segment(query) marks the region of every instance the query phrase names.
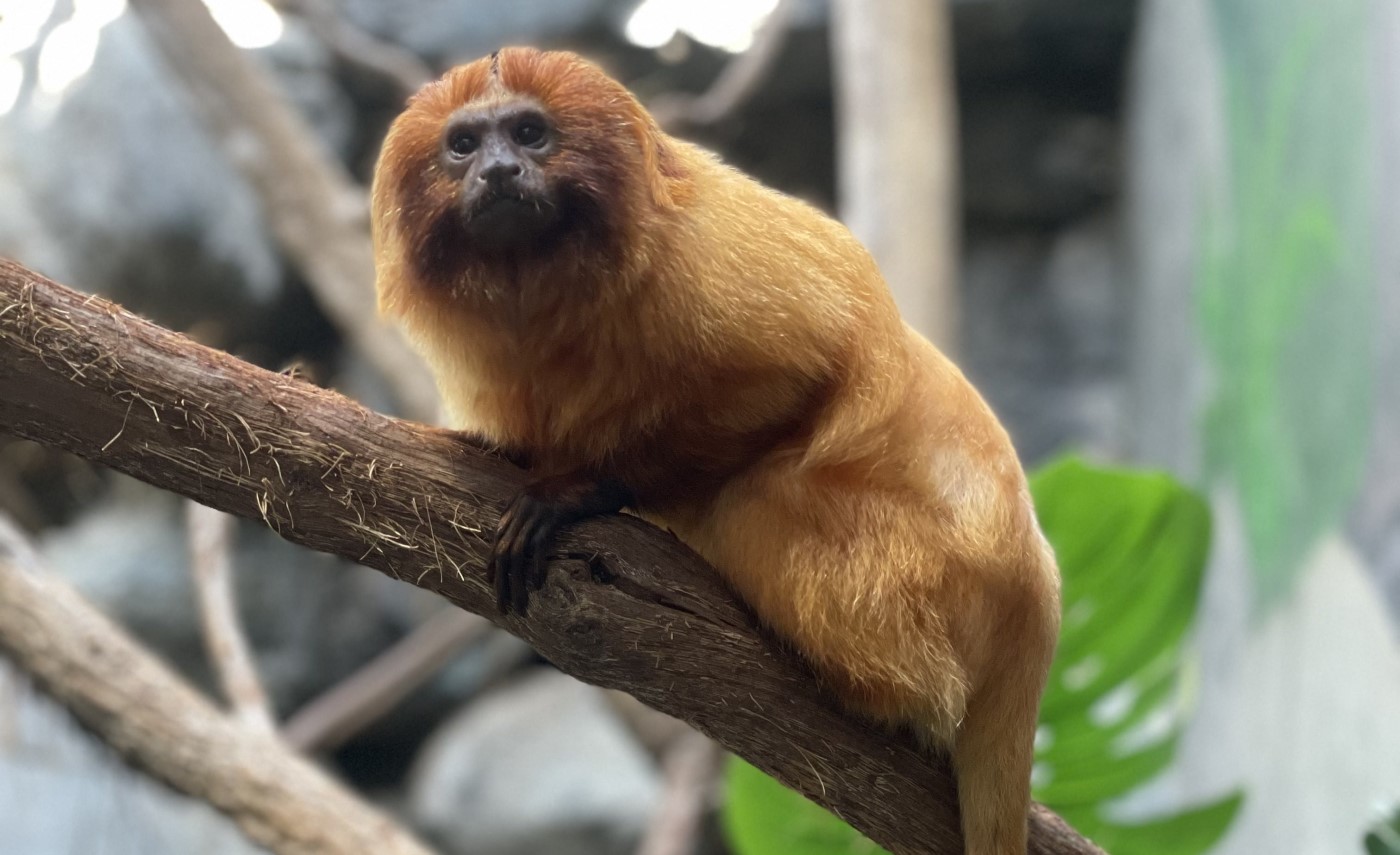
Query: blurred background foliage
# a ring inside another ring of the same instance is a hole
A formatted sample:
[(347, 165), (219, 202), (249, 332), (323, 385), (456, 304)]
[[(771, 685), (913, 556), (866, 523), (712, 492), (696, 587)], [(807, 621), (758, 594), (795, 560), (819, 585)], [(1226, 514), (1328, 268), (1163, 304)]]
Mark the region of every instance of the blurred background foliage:
[[(1375, 164), (1366, 154), (1376, 143), (1368, 89), (1371, 58), (1367, 0), (1342, 0), (1324, 7), (1304, 2), (1273, 3), (1268, 15), (1239, 0), (1216, 0), (1228, 118), (1228, 174), (1217, 204), (1205, 212), (1198, 289), (1202, 331), (1219, 380), (1205, 421), (1207, 476), (1229, 480), (1240, 492), (1261, 607), (1275, 604), (1288, 595), (1316, 539), (1339, 523), (1354, 498), (1365, 466), (1373, 382), (1373, 341), (1364, 331), (1375, 314)], [(1326, 134), (1299, 133), (1310, 127), (1327, 128)]]
[(1398, 811), (1386, 821), (1377, 824), (1374, 829), (1368, 831), (1364, 840), (1364, 844), (1367, 855), (1400, 855), (1400, 811)]

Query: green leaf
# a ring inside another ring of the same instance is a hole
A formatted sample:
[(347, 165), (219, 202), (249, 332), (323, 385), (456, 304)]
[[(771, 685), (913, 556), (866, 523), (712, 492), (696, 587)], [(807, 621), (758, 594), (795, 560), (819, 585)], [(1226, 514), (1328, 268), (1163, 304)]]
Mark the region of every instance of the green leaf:
[(1054, 764), (1053, 780), (1037, 788), (1037, 798), (1049, 806), (1099, 804), (1129, 792), (1147, 782), (1168, 767), (1175, 753), (1177, 740), (1172, 738), (1140, 750), (1114, 757), (1111, 763), (1100, 763), (1099, 758), (1088, 752), (1073, 759)]
[(736, 855), (888, 855), (888, 853), (829, 812), (736, 757), (730, 759), (726, 772), (726, 802), (722, 817), (725, 833)]
[(1178, 814), (1130, 826), (1106, 819), (1103, 807), (1150, 781), (1171, 764), (1187, 706), (1181, 697), (1182, 673), (1188, 661), (1183, 642), (1195, 619), (1211, 536), (1210, 511), (1202, 498), (1164, 474), (1092, 466), (1068, 456), (1045, 467), (1032, 477), (1031, 485), (1042, 526), (1055, 551), (1061, 568), (1064, 617), (1060, 643), (1042, 704), (1040, 737), (1037, 749), (1037, 797), (1115, 855), (1200, 855), (1221, 837), (1239, 808), (1239, 794)]
[(1400, 855), (1400, 808), (1397, 808), (1387, 820), (1378, 823), (1363, 837), (1363, 844), (1367, 855)]
[(1210, 538), (1210, 516), (1204, 501), (1165, 475), (1092, 468), (1077, 459), (1067, 458), (1047, 466), (1030, 481), (1045, 533), (1055, 548), (1062, 572), (1065, 622), (1042, 708), (1042, 720), (1053, 722), (1089, 707), (1160, 656), (1174, 654), (1194, 617)]
[(1099, 830), (1095, 839), (1108, 851), (1116, 855), (1197, 855), (1210, 849), (1222, 838), (1234, 820), (1243, 802), (1243, 794), (1236, 792), (1214, 804), (1180, 813), (1171, 817), (1135, 825), (1108, 824)]

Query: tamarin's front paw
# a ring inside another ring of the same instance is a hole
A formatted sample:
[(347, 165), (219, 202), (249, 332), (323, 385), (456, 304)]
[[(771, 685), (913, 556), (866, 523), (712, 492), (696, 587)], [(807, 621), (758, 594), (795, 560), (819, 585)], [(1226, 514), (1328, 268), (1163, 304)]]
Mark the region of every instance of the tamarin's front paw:
[(564, 526), (581, 519), (619, 511), (630, 502), (629, 492), (618, 482), (582, 474), (571, 474), (541, 480), (527, 486), (510, 504), (500, 518), (487, 565), (488, 578), (495, 587), (498, 607), (503, 614), (513, 611), (523, 615), (528, 607), (529, 591), (542, 585), (546, 576), (547, 553), (557, 532)]

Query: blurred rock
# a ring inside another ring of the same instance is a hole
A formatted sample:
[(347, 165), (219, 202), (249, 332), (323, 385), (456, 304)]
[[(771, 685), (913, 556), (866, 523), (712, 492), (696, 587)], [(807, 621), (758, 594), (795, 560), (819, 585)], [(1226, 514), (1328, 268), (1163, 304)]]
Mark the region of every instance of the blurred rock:
[(970, 220), (1035, 225), (1057, 225), (1085, 215), (1114, 195), (1119, 189), (1118, 147), (1119, 129), (1111, 118), (1073, 105), (1062, 105), (1033, 93), (1015, 92), (1010, 94), (973, 99), (962, 109), (962, 175), (965, 211)]
[(1138, 14), (1139, 0), (958, 0), (954, 5), (956, 52), (960, 81), (1008, 84), (1011, 80), (1034, 81), (1034, 85), (1074, 94), (1079, 98), (1118, 99), (1130, 40)]
[(272, 72), (281, 91), (309, 123), (328, 150), (343, 157), (351, 147), (354, 122), (354, 106), (336, 78), (336, 62), (328, 47), (318, 40), (301, 20), (293, 16), (283, 16), (283, 33), (280, 39), (267, 47), (252, 52)]
[(4, 723), (0, 745), (0, 828), (4, 829), (3, 851), (28, 855), (57, 855), (61, 853), (100, 852), (104, 855), (150, 855), (154, 853), (202, 853), (206, 855), (252, 855), (268, 851), (248, 841), (232, 821), (202, 801), (184, 796), (132, 769), (106, 745), (80, 726), (63, 708), (39, 692), (10, 662), (0, 657), (0, 722)]
[(545, 670), (490, 695), (460, 713), (432, 736), (415, 764), (410, 780), (409, 813), (415, 824), (448, 852), (476, 855), (621, 855), (632, 852), (659, 798), (660, 778), (652, 763), (613, 714), (600, 692), (554, 670)]
[(961, 363), (1009, 429), (1024, 461), (1031, 465), (1066, 447), (1114, 456), (1123, 445), (1124, 378), (1127, 357), (1122, 333), (1131, 296), (1123, 277), (1116, 213), (1107, 212), (1086, 220), (1056, 236), (1029, 233), (969, 238), (963, 270), (963, 326)]
[(401, 45), (441, 66), (478, 57), (505, 45), (525, 43), (541, 46), (576, 40), (581, 31), (610, 29), (638, 4), (638, 0), (513, 0), (507, 4), (488, 0), (339, 0), (340, 8), (353, 23), (375, 35)]
[[(0, 253), (35, 266), (73, 286), (107, 295), (165, 324), (183, 329), (210, 319), (219, 327), (206, 337), (225, 346), (258, 335), (282, 309), (284, 270), (255, 196), (203, 128), (178, 80), (173, 79), (139, 21), (130, 12), (101, 28), (92, 67), (59, 92), (46, 91), (35, 69), (43, 41), (21, 55), (29, 70), (17, 102), (0, 127)], [(277, 73), (280, 83), (334, 151), (349, 145), (351, 106), (337, 88), (325, 50), (290, 22), (282, 42), (260, 53)]]

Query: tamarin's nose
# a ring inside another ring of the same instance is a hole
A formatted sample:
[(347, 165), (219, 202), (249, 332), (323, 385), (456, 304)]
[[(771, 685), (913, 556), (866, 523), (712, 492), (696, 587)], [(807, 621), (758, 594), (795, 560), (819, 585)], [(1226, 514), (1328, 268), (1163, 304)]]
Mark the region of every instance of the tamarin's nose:
[(511, 186), (522, 173), (522, 166), (518, 161), (503, 159), (485, 165), (480, 172), (478, 178), (493, 191), (500, 192)]

